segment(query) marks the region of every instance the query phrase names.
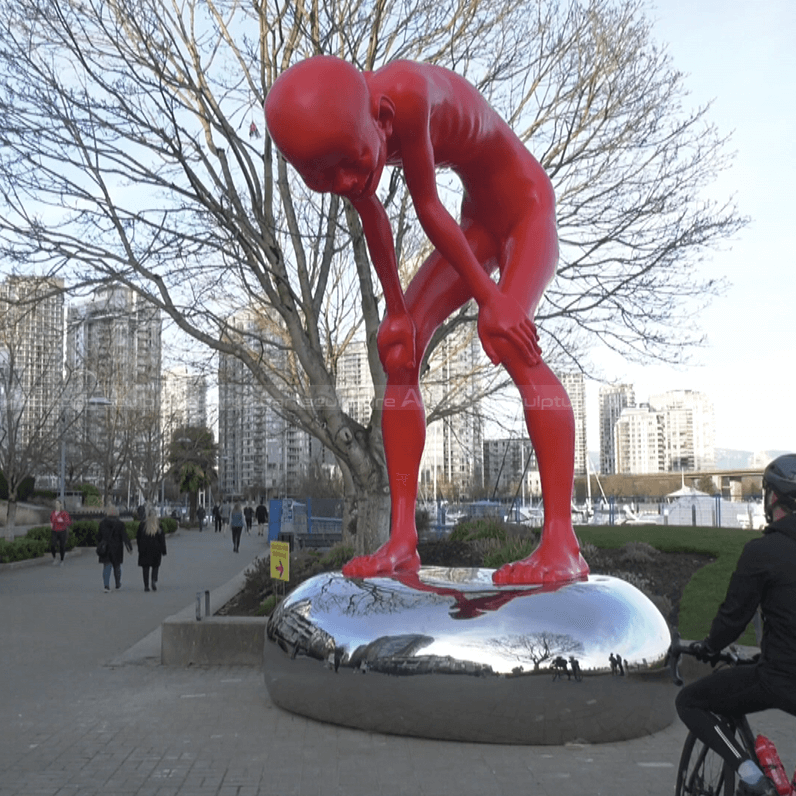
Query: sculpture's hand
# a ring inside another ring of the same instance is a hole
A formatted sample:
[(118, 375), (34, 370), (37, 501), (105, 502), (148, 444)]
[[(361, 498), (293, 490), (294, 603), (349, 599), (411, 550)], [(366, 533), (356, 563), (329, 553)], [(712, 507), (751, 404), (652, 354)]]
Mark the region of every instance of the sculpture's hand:
[(416, 364), (416, 331), (414, 323), (407, 313), (387, 314), (382, 320), (377, 337), (377, 345), (381, 362), (388, 374), (395, 369), (413, 369)]
[(510, 296), (496, 291), (488, 301), (480, 307), (478, 321), (478, 332), (485, 352), (494, 364), (505, 363), (513, 359), (521, 358), (533, 365), (540, 361), (541, 353), (538, 343), (538, 337), (535, 325), (516, 301)]

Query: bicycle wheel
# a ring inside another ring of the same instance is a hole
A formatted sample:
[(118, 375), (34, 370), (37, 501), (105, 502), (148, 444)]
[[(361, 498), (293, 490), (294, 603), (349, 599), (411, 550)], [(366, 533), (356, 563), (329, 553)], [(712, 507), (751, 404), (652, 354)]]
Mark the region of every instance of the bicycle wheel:
[(684, 744), (677, 775), (676, 796), (735, 796), (735, 773), (718, 754), (706, 746), (691, 733), (689, 733)]

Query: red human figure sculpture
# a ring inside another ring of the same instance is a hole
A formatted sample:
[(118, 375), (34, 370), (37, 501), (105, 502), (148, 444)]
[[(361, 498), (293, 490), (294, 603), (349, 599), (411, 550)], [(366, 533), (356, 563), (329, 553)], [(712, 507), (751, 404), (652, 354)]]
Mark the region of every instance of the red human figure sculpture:
[[(420, 564), (414, 515), (419, 467), (425, 441), (425, 416), (419, 392), (419, 366), (434, 330), (453, 312), (473, 297), (479, 306), (478, 331), (483, 348), (493, 363), (504, 365), (520, 392), (528, 431), (537, 456), (546, 513), (540, 545), (528, 559), (504, 566), (493, 575), (497, 584), (557, 583), (586, 577), (588, 571), (571, 524), (575, 421), (566, 391), (541, 358), (535, 326), (530, 319), (555, 271), (558, 253), (553, 189), (546, 174), (515, 134), (470, 83), (443, 67), (398, 60), (374, 72), (363, 72), (335, 57), (317, 56), (292, 66), (275, 81), (265, 101), (266, 124), (274, 143), (311, 189), (347, 197), (359, 214), (370, 255), (384, 292), (386, 311), (376, 342), (387, 377), (383, 417), (383, 434), (392, 505), (390, 540), (374, 554), (353, 559), (342, 570), (348, 577), (370, 577), (417, 570)], [(375, 194), (385, 165), (401, 165), (420, 223), (435, 248), (404, 291), (399, 280), (392, 233), (386, 211)], [(438, 166), (448, 167), (463, 181), (464, 197), (458, 224), (439, 200), (435, 175)]]

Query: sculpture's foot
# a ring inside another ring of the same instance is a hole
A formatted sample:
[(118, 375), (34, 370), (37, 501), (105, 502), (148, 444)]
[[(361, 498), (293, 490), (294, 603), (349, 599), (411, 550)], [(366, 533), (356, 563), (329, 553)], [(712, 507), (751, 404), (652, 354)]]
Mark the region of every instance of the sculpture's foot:
[(357, 557), (353, 559), (343, 566), (342, 572), (345, 577), (352, 578), (365, 578), (381, 576), (387, 576), (399, 573), (418, 572), (421, 564), (415, 545), (407, 545), (395, 543), (390, 540), (373, 554)]
[(520, 561), (504, 565), (493, 574), (493, 582), (497, 585), (538, 585), (562, 583), (585, 579), (590, 571), (588, 565), (581, 555), (576, 543), (573, 549), (561, 545), (545, 544), (544, 537), (542, 543), (529, 557)]

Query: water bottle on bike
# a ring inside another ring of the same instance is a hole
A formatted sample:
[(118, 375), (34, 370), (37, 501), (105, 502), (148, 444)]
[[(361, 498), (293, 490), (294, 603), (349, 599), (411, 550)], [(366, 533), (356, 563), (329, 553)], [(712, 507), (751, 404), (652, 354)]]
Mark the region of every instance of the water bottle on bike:
[[(792, 796), (795, 792), (791, 782), (789, 782), (783, 765), (774, 744), (766, 737), (761, 734), (756, 737), (755, 744), (755, 751), (764, 773), (774, 784), (780, 796)], [(796, 771), (793, 778), (796, 782)]]

